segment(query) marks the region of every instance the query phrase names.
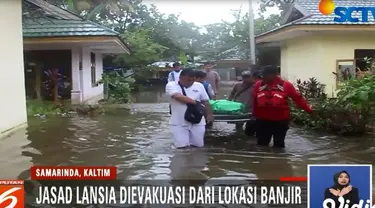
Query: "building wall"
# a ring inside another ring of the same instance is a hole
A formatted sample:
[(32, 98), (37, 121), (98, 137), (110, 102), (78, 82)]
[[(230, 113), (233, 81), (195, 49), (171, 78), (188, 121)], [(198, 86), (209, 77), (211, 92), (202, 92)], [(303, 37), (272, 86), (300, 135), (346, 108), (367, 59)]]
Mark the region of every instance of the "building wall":
[[(91, 57), (90, 59), (91, 50), (88, 48), (83, 48), (80, 50), (73, 50), (72, 53), (73, 58), (76, 55), (73, 53), (79, 53), (80, 59), (82, 63), (82, 69), (80, 72), (80, 88), (82, 95), (82, 102), (84, 103), (91, 104), (95, 103), (104, 97), (103, 90), (103, 86), (102, 84), (96, 85), (97, 86), (92, 85), (91, 74)], [(95, 53), (96, 55), (96, 81), (102, 80), (101, 79), (103, 71), (103, 62), (102, 57), (103, 57), (101, 53)]]
[(330, 70), (325, 64), (326, 55), (324, 49), (320, 41), (318, 36), (308, 36), (306, 37), (296, 38), (292, 40), (288, 40), (283, 44), (281, 52), (281, 76), (285, 78), (294, 83), (299, 79), (302, 81), (308, 80), (310, 78), (316, 78), (320, 82), (326, 85), (326, 92), (329, 96), (334, 89), (333, 86), (334, 76), (331, 71), (335, 71), (335, 65)]
[(0, 35), (0, 47), (4, 50), (0, 50), (0, 56), (1, 70), (0, 81), (1, 85), (0, 90), (0, 95), (1, 99), (0, 106), (0, 128), (0, 136), (11, 129), (26, 123), (27, 122), (26, 103), (24, 75), (23, 48), (22, 25), (22, 7), (21, 0), (0, 0), (0, 28), (6, 28), (6, 32), (2, 32)]
[(280, 71), (280, 73), (282, 78), (287, 79), (289, 79), (288, 74), (288, 52), (287, 48), (288, 50), (287, 44), (283, 44), (281, 47), (280, 66), (281, 73)]
[(336, 60), (354, 59), (355, 49), (375, 49), (375, 42), (372, 34), (347, 34), (339, 33), (337, 34), (326, 34), (297, 38), (285, 42), (281, 51), (281, 75), (294, 83), (297, 79), (306, 80), (314, 76), (320, 82), (326, 85), (326, 91), (329, 97), (335, 95), (336, 85), (336, 76), (332, 73), (336, 71)]
[(219, 75), (221, 80), (226, 81), (235, 80), (237, 79), (236, 74), (236, 73), (235, 69), (231, 68), (215, 68), (214, 71), (216, 71)]
[(319, 36), (317, 37), (319, 44), (321, 48), (321, 52), (325, 54), (322, 60), (325, 69), (329, 69), (330, 73), (331, 73), (330, 78), (326, 80), (327, 84), (331, 86), (334, 91), (336, 88), (336, 81), (335, 76), (332, 76), (332, 72), (336, 72), (336, 60), (355, 59), (355, 49), (375, 49), (374, 35), (370, 33), (366, 34), (357, 33), (357, 34), (324, 35)]

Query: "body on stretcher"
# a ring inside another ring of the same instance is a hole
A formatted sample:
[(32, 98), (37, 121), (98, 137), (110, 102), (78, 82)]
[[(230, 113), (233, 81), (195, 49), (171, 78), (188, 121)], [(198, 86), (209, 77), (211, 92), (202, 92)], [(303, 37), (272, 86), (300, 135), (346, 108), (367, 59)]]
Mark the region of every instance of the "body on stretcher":
[(244, 123), (252, 119), (252, 116), (251, 112), (248, 107), (244, 104), (237, 102), (225, 100), (210, 100), (210, 102), (214, 115), (214, 122), (218, 122), (239, 123)]
[(210, 103), (213, 110), (214, 116), (214, 121), (212, 122), (223, 122), (236, 125), (236, 129), (239, 130), (243, 129), (244, 124), (246, 123), (245, 127), (245, 131), (246, 135), (250, 136), (254, 135), (256, 130), (255, 119), (252, 115), (250, 108), (250, 106), (237, 102), (230, 101), (226, 100), (218, 100), (214, 101), (210, 100)]

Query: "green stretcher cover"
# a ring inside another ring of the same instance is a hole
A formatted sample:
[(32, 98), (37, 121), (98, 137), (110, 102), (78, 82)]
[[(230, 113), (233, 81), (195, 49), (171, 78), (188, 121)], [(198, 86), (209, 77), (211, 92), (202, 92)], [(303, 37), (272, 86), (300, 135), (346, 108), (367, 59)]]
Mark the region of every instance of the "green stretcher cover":
[(227, 114), (231, 115), (236, 114), (243, 114), (248, 112), (248, 110), (246, 108), (245, 104), (237, 102), (225, 100), (210, 100), (209, 103), (210, 103), (214, 114)]

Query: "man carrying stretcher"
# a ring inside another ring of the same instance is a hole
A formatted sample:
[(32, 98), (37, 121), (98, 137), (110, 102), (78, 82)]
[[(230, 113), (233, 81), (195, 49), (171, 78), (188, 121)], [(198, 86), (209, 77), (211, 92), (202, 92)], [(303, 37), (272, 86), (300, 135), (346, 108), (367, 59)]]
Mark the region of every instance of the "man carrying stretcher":
[[(232, 90), (228, 98), (228, 100), (238, 102), (245, 104), (247, 109), (251, 109), (252, 105), (252, 96), (253, 86), (256, 80), (255, 74), (252, 74), (251, 71), (243, 71), (241, 75), (242, 79), (242, 82), (237, 83), (234, 85)], [(252, 121), (248, 121), (246, 125), (246, 133), (249, 135), (254, 135), (254, 128), (251, 127), (253, 122)], [(244, 124), (245, 123), (241, 122), (239, 123), (235, 123), (236, 125), (236, 129), (242, 130)]]

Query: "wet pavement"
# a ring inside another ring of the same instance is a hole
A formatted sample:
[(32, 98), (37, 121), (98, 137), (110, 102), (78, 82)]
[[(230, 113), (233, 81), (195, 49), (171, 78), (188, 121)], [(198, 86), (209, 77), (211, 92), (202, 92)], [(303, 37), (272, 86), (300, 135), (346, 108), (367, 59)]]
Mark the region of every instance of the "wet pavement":
[[(134, 95), (134, 113), (124, 110), (119, 110), (104, 116), (94, 117), (80, 117), (37, 120), (30, 120), (28, 129), (19, 131), (1, 141), (0, 150), (0, 165), (3, 169), (0, 173), (0, 178), (13, 178), (28, 179), (30, 174), (28, 170), (31, 165), (110, 165), (117, 166), (119, 179), (256, 179), (277, 179), (282, 176), (303, 176), (307, 174), (307, 164), (316, 163), (375, 163), (375, 141), (372, 137), (360, 138), (347, 138), (322, 134), (318, 134), (292, 127), (288, 134), (285, 150), (275, 150), (271, 148), (261, 148), (256, 146), (254, 138), (244, 136), (243, 132), (236, 132), (233, 124), (215, 123), (213, 129), (207, 133), (205, 149), (175, 150), (169, 131), (168, 121), (169, 117), (168, 99), (164, 95), (162, 87), (154, 89)], [(224, 87), (221, 97), (228, 93), (229, 87)]]

